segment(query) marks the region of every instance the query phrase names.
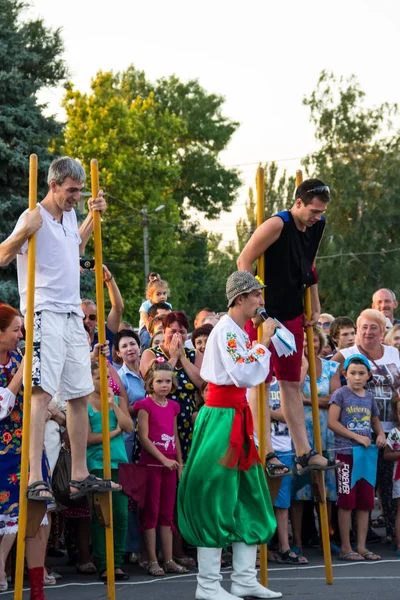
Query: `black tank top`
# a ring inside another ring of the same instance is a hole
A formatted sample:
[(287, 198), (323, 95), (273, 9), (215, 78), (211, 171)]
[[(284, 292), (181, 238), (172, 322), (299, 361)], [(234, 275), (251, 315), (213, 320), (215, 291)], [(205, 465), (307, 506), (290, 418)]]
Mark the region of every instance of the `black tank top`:
[(283, 222), (283, 228), (279, 238), (265, 251), (265, 281), (266, 285), (265, 296), (265, 309), (270, 316), (282, 321), (294, 319), (303, 313), (304, 273), (310, 269), (317, 253), (326, 222), (323, 217), (315, 225), (306, 228), (304, 232), (299, 230), (296, 226), (293, 217), (289, 211), (283, 211), (273, 216), (281, 218)]

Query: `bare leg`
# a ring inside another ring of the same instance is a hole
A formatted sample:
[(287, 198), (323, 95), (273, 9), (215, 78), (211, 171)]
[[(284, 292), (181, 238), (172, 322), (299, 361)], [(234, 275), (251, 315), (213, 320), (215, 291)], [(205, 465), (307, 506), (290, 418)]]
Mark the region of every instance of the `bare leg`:
[(183, 540), (182, 536), (179, 531), (176, 531), (173, 535), (173, 555), (178, 558), (187, 558), (187, 556), (184, 551), (183, 546)]
[(397, 551), (400, 551), (400, 498), (397, 498), (397, 511), (395, 525), (396, 539), (397, 547)]
[(161, 543), (164, 563), (172, 559), (173, 543), (173, 537), (171, 527), (167, 526), (160, 526), (159, 530), (160, 532)]
[(369, 522), (369, 512), (362, 510), (356, 510), (357, 528), (357, 550), (360, 552), (364, 552), (366, 549), (366, 539), (368, 530)]
[[(29, 485), (37, 481), (42, 480), (42, 459), (44, 443), (44, 436), (46, 412), (48, 406), (51, 400), (51, 395), (45, 392), (39, 387), (34, 387), (32, 395), (31, 412), (30, 442), (29, 461)], [(43, 493), (44, 501), (49, 494)]]
[(6, 564), (7, 558), (10, 552), (16, 538), (16, 534), (6, 534), (1, 537), (0, 546), (0, 582), (4, 582), (7, 580), (6, 571)]
[(274, 508), (277, 522), (277, 528), (279, 543), (280, 548), (281, 552), (287, 552), (290, 548), (289, 542), (288, 519), (288, 509), (280, 508)]
[(91, 531), (91, 521), (90, 517), (82, 517), (84, 518), (79, 518), (77, 528), (77, 541), (79, 560), (79, 565), (84, 565), (92, 562), (92, 557), (91, 557), (89, 544)]
[[(84, 480), (89, 474), (87, 467), (86, 455), (88, 431), (89, 422), (88, 413), (88, 400), (86, 396), (68, 401), (67, 406), (67, 426), (71, 449), (71, 456), (72, 460), (71, 471), (71, 479), (80, 482)], [(118, 484), (111, 482), (111, 486), (118, 489)], [(71, 486), (71, 491), (76, 491), (75, 487)]]
[(38, 532), (34, 538), (26, 538), (26, 557), (29, 570), (38, 567), (44, 567), (46, 551), (47, 542), (45, 528), (40, 526)]
[[(357, 549), (358, 553), (363, 554), (367, 552), (366, 543), (367, 534), (369, 526), (369, 511), (356, 509), (357, 529)], [(376, 556), (380, 558), (379, 554), (374, 556)]]
[(143, 537), (148, 559), (149, 564), (153, 562), (158, 562), (156, 551), (156, 529), (155, 528), (151, 529), (145, 529), (143, 532)]
[(302, 538), (301, 534), (302, 526), (302, 521), (304, 504), (303, 501), (293, 501), (291, 505), (291, 510), (292, 526), (294, 542), (296, 546), (302, 550)]
[(89, 474), (87, 467), (86, 456), (88, 429), (88, 425), (89, 421), (88, 416), (87, 397), (80, 398), (68, 401), (67, 406), (67, 427), (71, 448), (71, 456), (72, 460), (71, 471), (71, 479), (78, 481), (84, 480)]
[[(52, 516), (51, 513), (47, 513), (48, 523), (48, 524), (41, 527), (44, 531), (45, 541), (46, 546), (45, 547), (45, 556), (44, 563), (46, 562), (47, 554), (48, 541), (50, 536), (52, 520)], [(44, 574), (48, 576), (48, 572), (45, 565), (44, 570)]]
[[(351, 514), (351, 510), (344, 509), (339, 507), (338, 512), (338, 519), (340, 535), (341, 543), (341, 556), (353, 552), (350, 541)], [(361, 556), (356, 554), (354, 557), (348, 557), (352, 560), (362, 560)], [(368, 512), (367, 514), (367, 529), (368, 527)], [(366, 530), (365, 535), (366, 537)]]
[[(274, 451), (272, 446), (271, 437), (271, 420), (269, 402), (270, 387), (269, 384), (265, 384), (265, 438), (264, 436), (266, 455)], [(254, 387), (250, 389), (249, 396), (249, 404), (252, 412), (254, 427), (254, 429), (258, 437), (258, 387)], [(275, 472), (277, 476), (285, 473), (288, 469), (280, 469)], [(269, 461), (273, 464), (279, 464), (279, 459), (274, 458)]]
[[(310, 452), (311, 448), (308, 441), (305, 424), (303, 401), (300, 392), (300, 382), (279, 381), (281, 396), (281, 404), (286, 423), (287, 423), (293, 440), (297, 456), (301, 456)], [(319, 455), (317, 455), (310, 458), (309, 464), (327, 465), (327, 459)]]

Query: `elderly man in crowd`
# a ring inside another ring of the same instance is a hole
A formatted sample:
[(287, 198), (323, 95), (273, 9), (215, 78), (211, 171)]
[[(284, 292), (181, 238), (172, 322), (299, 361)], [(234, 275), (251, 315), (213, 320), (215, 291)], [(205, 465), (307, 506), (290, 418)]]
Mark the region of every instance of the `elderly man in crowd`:
[[(207, 323), (212, 325), (214, 327), (217, 323), (219, 319), (216, 313), (213, 309), (205, 307), (199, 310), (196, 314), (193, 325), (195, 330)], [(191, 337), (185, 342), (185, 347), (189, 349), (193, 349), (194, 347)]]
[(372, 299), (372, 308), (377, 310), (382, 313), (385, 317), (389, 319), (391, 324), (394, 325), (400, 323), (400, 320), (394, 318), (394, 310), (398, 307), (398, 302), (395, 293), (391, 290), (387, 288), (381, 288), (374, 293)]

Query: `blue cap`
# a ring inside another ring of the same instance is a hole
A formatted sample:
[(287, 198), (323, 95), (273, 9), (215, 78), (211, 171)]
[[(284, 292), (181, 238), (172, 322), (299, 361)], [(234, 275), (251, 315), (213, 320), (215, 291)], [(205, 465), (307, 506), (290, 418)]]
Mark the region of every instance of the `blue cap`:
[(346, 371), (350, 365), (351, 364), (356, 361), (361, 361), (366, 367), (369, 372), (371, 371), (371, 368), (368, 360), (364, 355), (360, 354), (353, 354), (346, 359), (344, 363), (344, 371)]

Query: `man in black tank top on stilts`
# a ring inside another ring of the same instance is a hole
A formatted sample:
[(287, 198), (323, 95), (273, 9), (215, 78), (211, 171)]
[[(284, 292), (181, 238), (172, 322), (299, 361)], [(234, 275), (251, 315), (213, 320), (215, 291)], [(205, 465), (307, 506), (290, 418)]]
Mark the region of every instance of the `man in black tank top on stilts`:
[[(329, 188), (319, 179), (308, 179), (298, 186), (295, 193), (295, 201), (290, 211), (283, 211), (266, 220), (254, 233), (237, 260), (238, 269), (254, 273), (253, 265), (264, 252), (265, 260), (265, 308), (269, 316), (277, 318), (295, 335), (297, 352), (288, 357), (278, 357), (272, 345), (271, 369), (266, 384), (270, 383), (273, 371), (279, 383), (282, 409), (292, 437), (296, 453), (296, 472), (302, 474), (311, 470), (325, 470), (336, 467), (335, 463), (319, 455), (309, 444), (306, 432), (300, 382), (303, 349), (304, 327), (316, 324), (320, 314), (320, 307), (315, 262), (318, 249), (325, 226), (324, 214), (330, 199)], [(278, 460), (274, 454), (270, 439), (269, 384), (266, 393), (266, 448), (267, 452), (266, 467), (270, 476), (277, 477), (288, 474), (289, 469)], [(304, 312), (303, 297), (305, 287), (310, 287), (312, 307), (312, 318), (307, 322)], [(253, 411), (257, 413), (257, 401), (251, 401)]]

